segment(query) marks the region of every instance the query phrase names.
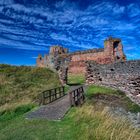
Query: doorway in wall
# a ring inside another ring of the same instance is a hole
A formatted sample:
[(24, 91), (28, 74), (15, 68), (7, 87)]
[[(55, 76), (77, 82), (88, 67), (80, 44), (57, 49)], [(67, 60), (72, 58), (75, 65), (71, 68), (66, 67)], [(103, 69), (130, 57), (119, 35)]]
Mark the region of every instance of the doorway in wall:
[(70, 72), (68, 69), (67, 76), (67, 84), (70, 85), (81, 85), (85, 83), (85, 73), (81, 72), (82, 73), (78, 73)]
[(118, 48), (118, 46), (120, 42), (119, 41), (115, 41), (113, 44), (113, 50), (114, 48), (113, 52), (116, 59), (119, 60), (120, 58), (120, 54)]

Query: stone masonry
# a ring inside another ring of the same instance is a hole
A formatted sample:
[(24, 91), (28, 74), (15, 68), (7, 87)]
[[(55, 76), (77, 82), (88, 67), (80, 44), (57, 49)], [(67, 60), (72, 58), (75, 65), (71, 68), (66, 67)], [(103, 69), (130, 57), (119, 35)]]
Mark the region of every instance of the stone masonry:
[(123, 52), (123, 46), (120, 39), (110, 37), (104, 41), (104, 48), (87, 50), (85, 51), (80, 51), (72, 53), (69, 53), (67, 49), (60, 46), (52, 46), (48, 55), (46, 55), (43, 57), (40, 55), (38, 56), (37, 61), (37, 66), (40, 67), (47, 67), (53, 70), (57, 71), (63, 84), (66, 84), (67, 82), (67, 73), (75, 73), (73, 74), (81, 73), (85, 74), (86, 72), (86, 61), (94, 61), (98, 63), (99, 64), (110, 64), (116, 62), (122, 61), (126, 61), (126, 58)]
[(111, 87), (116, 89), (120, 89), (120, 90), (125, 92), (130, 98), (139, 104), (140, 104), (140, 60), (136, 60), (134, 61), (118, 62), (111, 64), (106, 64), (102, 65), (98, 64), (95, 62), (88, 61), (86, 64), (87, 65), (86, 70), (86, 84), (93, 84), (106, 86)]
[(71, 63), (69, 65), (69, 72), (74, 73), (85, 73), (86, 69), (85, 62), (88, 61), (94, 61), (100, 64), (107, 64), (119, 61), (125, 61), (126, 59), (126, 58), (123, 52), (123, 47), (120, 39), (116, 38), (112, 38), (110, 37), (104, 41), (104, 50), (103, 48), (99, 49), (94, 49), (85, 51), (81, 51), (70, 54), (72, 56), (71, 59)]

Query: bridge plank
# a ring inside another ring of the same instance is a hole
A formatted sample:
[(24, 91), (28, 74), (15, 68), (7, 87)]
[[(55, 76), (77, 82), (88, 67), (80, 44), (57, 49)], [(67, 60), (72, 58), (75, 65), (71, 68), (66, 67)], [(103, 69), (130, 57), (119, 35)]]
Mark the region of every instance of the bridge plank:
[(69, 97), (70, 96), (66, 95), (61, 98), (49, 104), (41, 106), (42, 107), (38, 107), (40, 108), (32, 112), (28, 113), (26, 117), (30, 119), (33, 118), (45, 118), (49, 120), (59, 120), (63, 118), (66, 113), (69, 110), (70, 106)]

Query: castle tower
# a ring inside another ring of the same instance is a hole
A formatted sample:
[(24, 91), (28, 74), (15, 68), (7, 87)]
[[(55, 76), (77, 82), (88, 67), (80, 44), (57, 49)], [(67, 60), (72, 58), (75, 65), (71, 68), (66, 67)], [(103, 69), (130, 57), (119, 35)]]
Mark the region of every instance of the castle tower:
[(52, 46), (50, 49), (50, 53), (48, 54), (53, 55), (57, 55), (64, 54), (68, 53), (68, 49), (66, 48), (64, 48), (60, 46)]
[(123, 52), (123, 46), (121, 42), (121, 39), (117, 38), (114, 38), (110, 37), (104, 41), (104, 50), (107, 55), (111, 58), (112, 62), (117, 61), (123, 60), (124, 62), (126, 59), (126, 57)]
[(37, 67), (44, 67), (44, 60), (41, 54), (39, 54), (37, 60), (36, 59), (37, 65)]

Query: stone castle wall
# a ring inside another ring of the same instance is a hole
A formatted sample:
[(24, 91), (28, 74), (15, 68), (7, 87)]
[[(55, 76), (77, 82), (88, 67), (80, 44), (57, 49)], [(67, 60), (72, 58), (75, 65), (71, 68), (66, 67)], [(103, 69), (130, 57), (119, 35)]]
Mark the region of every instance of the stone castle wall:
[(94, 49), (82, 51), (75, 52), (73, 53), (69, 53), (67, 49), (60, 46), (52, 46), (48, 55), (46, 55), (43, 57), (40, 55), (38, 56), (37, 61), (37, 66), (40, 67), (46, 67), (51, 69), (57, 71), (60, 77), (60, 80), (64, 82), (61, 83), (66, 83), (67, 81), (67, 73), (78, 74), (85, 74), (86, 72), (86, 61), (94, 61), (98, 63), (99, 64), (109, 64), (120, 61), (125, 61), (126, 59), (126, 58), (123, 52), (123, 46), (120, 39), (110, 37), (104, 41), (104, 48), (98, 49)]
[(116, 38), (109, 38), (104, 41), (104, 48), (98, 49), (94, 49), (85, 51), (77, 52), (70, 54), (71, 58), (71, 61), (68, 68), (70, 73), (85, 73), (86, 69), (86, 65), (85, 62), (88, 61), (94, 61), (100, 64), (108, 64), (119, 61), (125, 61), (126, 59), (126, 58), (123, 52), (123, 47), (120, 39)]
[(107, 86), (114, 88), (119, 89), (123, 91), (133, 100), (140, 104), (140, 60), (136, 60), (138, 61), (130, 61), (114, 63), (114, 64), (101, 65), (94, 62), (90, 62), (90, 61), (86, 63), (86, 84), (93, 84)]
[(43, 56), (45, 57), (39, 56), (37, 59), (37, 66), (40, 67), (50, 67), (48, 68), (59, 70), (60, 67), (66, 65), (67, 62), (68, 68), (68, 72), (71, 73), (85, 73), (86, 71), (86, 66), (85, 62), (88, 61), (94, 61), (100, 64), (107, 64), (112, 63), (118, 61), (125, 61), (125, 56), (123, 52), (123, 47), (120, 39), (110, 37), (104, 41), (104, 48), (98, 49), (94, 49), (82, 51), (80, 51), (72, 53), (68, 53), (68, 49), (64, 48), (60, 46), (52, 46), (48, 55)]
[(108, 64), (119, 61), (125, 61), (126, 59), (126, 58), (123, 52), (123, 47), (120, 39), (116, 38), (109, 38), (104, 41), (104, 48), (98, 49), (89, 50), (76, 52), (71, 54), (71, 61), (69, 65), (68, 71), (71, 73), (85, 73), (86, 71), (86, 66), (85, 62), (91, 60), (89, 61), (94, 61), (98, 63), (99, 64)]
[(113, 58), (110, 57), (104, 50), (104, 49), (99, 50), (97, 49), (94, 50), (85, 52), (77, 53), (77, 52), (71, 55), (71, 61), (69, 65), (69, 72), (72, 73), (85, 73), (86, 71), (86, 63), (84, 62), (91, 60), (89, 61), (94, 61), (100, 64), (106, 64), (111, 63), (113, 62)]

